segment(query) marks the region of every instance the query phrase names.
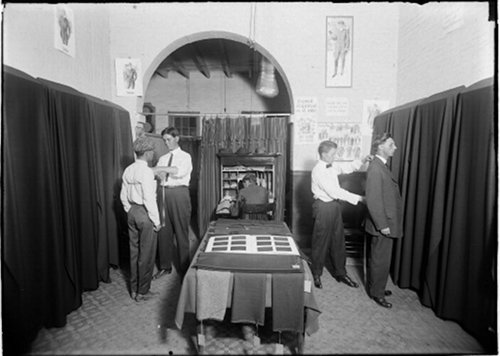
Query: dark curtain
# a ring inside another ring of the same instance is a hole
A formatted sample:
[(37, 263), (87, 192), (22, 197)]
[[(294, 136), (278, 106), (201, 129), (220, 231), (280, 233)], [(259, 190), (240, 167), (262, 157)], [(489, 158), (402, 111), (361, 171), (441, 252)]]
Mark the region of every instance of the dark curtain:
[[(115, 263), (118, 257), (117, 234), (118, 217), (114, 213), (114, 185), (121, 175), (122, 164), (134, 158), (131, 152), (131, 131), (128, 113), (122, 109), (86, 96), (71, 88), (41, 79), (35, 79), (4, 65), (3, 110), (4, 151), (3, 156), (4, 219), (2, 261), (2, 295), (4, 350), (14, 353), (25, 351), (41, 327), (60, 327), (65, 325), (67, 314), (81, 305), (81, 292), (98, 288), (100, 281), (109, 281), (109, 265)], [(112, 122), (111, 129), (103, 134), (103, 124)], [(113, 149), (108, 151), (104, 144), (114, 142)]]
[(2, 314), (4, 351), (14, 352), (27, 346), (42, 325), (63, 326), (66, 320), (66, 314), (80, 306), (79, 281), (75, 279), (76, 265), (72, 259), (75, 248), (71, 235), (67, 235), (68, 226), (63, 223), (64, 205), (57, 168), (57, 150), (49, 117), (49, 101), (47, 88), (35, 80), (19, 75), (14, 71), (4, 70), (3, 113), (3, 157), (4, 227), (2, 239)]
[(387, 130), (392, 133), (399, 150), (391, 161), (391, 169), (398, 178), (404, 202), (404, 238), (396, 242), (393, 255), (392, 276), (395, 283), (403, 288), (411, 288), (417, 291), (423, 304), (432, 308), (438, 316), (460, 322), (464, 328), (483, 341), (488, 338), (488, 326), (495, 326), (492, 322), (496, 309), (494, 305), (496, 278), (494, 274), (496, 246), (495, 242), (496, 222), (496, 167), (494, 137), (493, 88), (491, 84), (468, 89), (459, 87), (384, 113), (375, 119), (374, 135)]
[(287, 153), (287, 128), (289, 118), (285, 116), (241, 116), (239, 117), (204, 117), (203, 124), (202, 141), (200, 145), (200, 170), (198, 196), (198, 225), (201, 233), (205, 231), (210, 221), (215, 218), (215, 209), (220, 200), (220, 164), (217, 154), (221, 149), (225, 152), (235, 153), (239, 150), (246, 153), (254, 153), (258, 149), (263, 150), (267, 153), (280, 153), (275, 170), (276, 179), (275, 188), (275, 200), (276, 204), (275, 215), (276, 220), (284, 220), (284, 214)]

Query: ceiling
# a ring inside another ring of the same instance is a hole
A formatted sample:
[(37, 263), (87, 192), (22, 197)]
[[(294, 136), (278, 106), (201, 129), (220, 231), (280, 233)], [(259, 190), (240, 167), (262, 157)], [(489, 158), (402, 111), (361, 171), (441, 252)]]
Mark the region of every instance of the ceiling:
[(170, 72), (176, 72), (188, 79), (193, 72), (199, 72), (208, 78), (215, 72), (223, 72), (229, 78), (236, 73), (246, 74), (250, 77), (257, 73), (262, 55), (247, 44), (225, 39), (207, 39), (188, 44), (178, 49), (168, 56), (156, 69), (155, 74), (167, 79)]

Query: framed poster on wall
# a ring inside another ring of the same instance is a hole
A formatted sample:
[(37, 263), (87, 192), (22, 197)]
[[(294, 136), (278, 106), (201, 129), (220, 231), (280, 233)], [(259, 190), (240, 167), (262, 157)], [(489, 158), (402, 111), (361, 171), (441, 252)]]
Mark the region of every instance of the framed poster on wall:
[(66, 5), (62, 4), (58, 4), (55, 8), (54, 40), (54, 44), (55, 48), (68, 55), (75, 58), (75, 34), (74, 17), (73, 10)]
[(142, 83), (142, 76), (141, 63), (140, 59), (126, 58), (116, 58), (115, 61), (116, 76), (116, 80), (117, 96), (143, 96)]
[(361, 131), (361, 124), (359, 123), (317, 122), (318, 141), (330, 140), (338, 144), (336, 159), (340, 161), (353, 161), (351, 160), (361, 159), (362, 154), (363, 142), (362, 143), (363, 137)]
[(328, 16), (326, 22), (326, 87), (352, 87), (352, 56), (353, 20), (353, 16)]

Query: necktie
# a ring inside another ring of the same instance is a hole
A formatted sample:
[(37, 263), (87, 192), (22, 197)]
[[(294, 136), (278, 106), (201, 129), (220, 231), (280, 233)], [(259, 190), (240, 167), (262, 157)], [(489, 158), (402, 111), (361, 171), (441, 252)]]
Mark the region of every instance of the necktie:
[[(173, 157), (173, 153), (171, 153), (170, 156), (168, 164), (168, 167), (170, 167), (172, 163)], [(169, 176), (169, 173), (166, 174), (165, 183), (168, 178)]]
[(331, 168), (332, 166), (331, 162), (330, 164), (328, 164), (327, 163), (326, 168)]
[[(166, 196), (165, 189), (166, 191), (166, 186), (162, 186), (162, 212), (161, 210), (162, 216), (161, 215), (162, 221), (162, 225), (165, 225), (166, 211), (166, 199), (165, 194)], [(170, 167), (172, 163), (173, 157), (173, 153), (171, 153), (170, 156), (168, 164), (168, 167)], [(167, 173), (165, 179), (165, 184), (168, 178), (169, 174), (169, 173)]]

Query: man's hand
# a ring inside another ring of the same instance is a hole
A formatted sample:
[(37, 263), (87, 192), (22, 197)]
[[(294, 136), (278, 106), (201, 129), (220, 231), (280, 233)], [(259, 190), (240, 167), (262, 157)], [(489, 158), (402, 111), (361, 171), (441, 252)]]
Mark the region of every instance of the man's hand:
[(364, 164), (368, 162), (371, 162), (373, 160), (374, 156), (372, 155), (368, 155), (366, 156), (362, 159), (362, 163)]
[(387, 228), (381, 229), (380, 232), (385, 236), (389, 236), (390, 234), (390, 229), (388, 226)]
[(161, 181), (165, 181), (166, 179), (166, 175), (167, 173), (163, 171), (158, 171), (157, 170), (156, 175)]

